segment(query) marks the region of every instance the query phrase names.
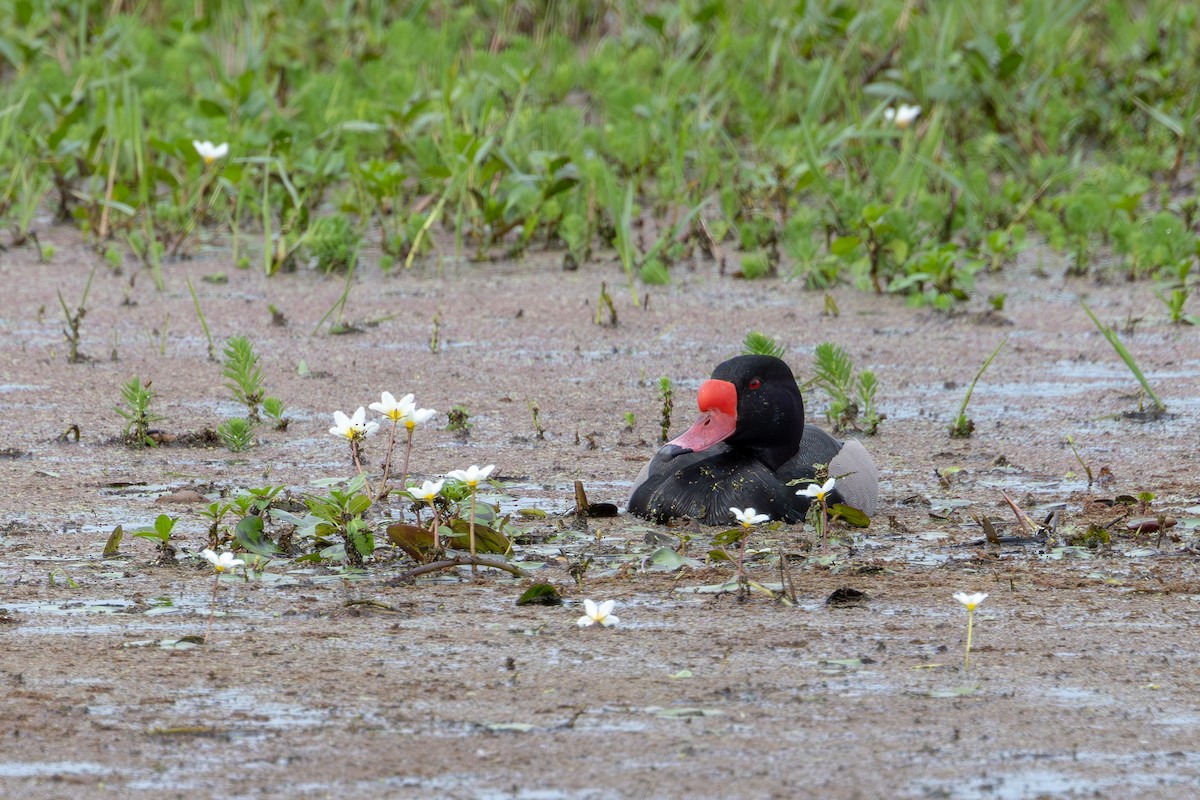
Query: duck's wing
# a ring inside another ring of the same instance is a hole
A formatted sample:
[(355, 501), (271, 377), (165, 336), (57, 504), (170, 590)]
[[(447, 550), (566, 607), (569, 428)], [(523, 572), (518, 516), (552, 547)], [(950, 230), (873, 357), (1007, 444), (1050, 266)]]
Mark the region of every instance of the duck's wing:
[(627, 507), (627, 511), (641, 517), (654, 519), (659, 516), (654, 506), (653, 499), (664, 482), (672, 479), (681, 469), (689, 467), (712, 456), (714, 452), (723, 452), (729, 448), (723, 445), (717, 445), (709, 451), (698, 453), (676, 445), (668, 443), (662, 446), (652, 459), (643, 467), (635, 479)]
[(720, 444), (699, 453), (674, 450), (667, 444), (655, 457), (639, 476), (628, 504), (628, 512), (659, 522), (686, 516), (707, 525), (729, 525), (732, 519), (729, 507), (751, 507), (776, 519), (794, 521), (803, 518), (803, 508), (795, 509), (794, 490), (782, 485), (775, 474), (765, 466)]
[(807, 425), (804, 430), (799, 453), (777, 471), (782, 481), (815, 477), (814, 464), (825, 464), (828, 468), (828, 474), (837, 479), (836, 491), (844, 502), (872, 517), (878, 508), (879, 478), (878, 469), (870, 455), (858, 440), (852, 439), (842, 442), (815, 426)]

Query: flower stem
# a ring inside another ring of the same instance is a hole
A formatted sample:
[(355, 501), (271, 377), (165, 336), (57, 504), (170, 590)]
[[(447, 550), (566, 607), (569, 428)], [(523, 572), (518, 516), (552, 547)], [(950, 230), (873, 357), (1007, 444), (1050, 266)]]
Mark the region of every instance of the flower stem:
[(358, 441), (353, 439), (350, 442), (353, 461), (360, 474), (364, 477), (364, 483), (366, 490), (367, 496), (373, 496), (369, 480), (361, 464), (360, 459)]
[(215, 605), (217, 597), (217, 593), (219, 586), (220, 572), (216, 572), (214, 578), (214, 583), (213, 592), (210, 604), (210, 615), (206, 632), (204, 639), (204, 644), (208, 644), (212, 629), (215, 612)]
[(431, 501), (430, 505), (433, 516), (433, 520), (431, 528), (433, 535), (435, 552), (440, 552), (441, 548), (439, 528), (439, 516), (436, 506)]
[(475, 504), (476, 486), (471, 486), (471, 500), (469, 526), (469, 548), (472, 561), (471, 566), (472, 575), (476, 574), (476, 565), (474, 560), (476, 556), (475, 525)]
[(822, 539), (822, 553), (824, 556), (827, 552), (828, 530), (827, 504), (823, 495), (820, 500), (821, 508), (820, 520)]
[(968, 627), (966, 645), (966, 649), (964, 661), (964, 672), (969, 671), (969, 659), (972, 641), (973, 625), (973, 609), (968, 609)]
[(743, 565), (744, 555), (749, 534), (748, 527), (742, 534), (737, 565), (737, 576), (739, 592), (744, 590), (748, 592), (747, 582), (743, 570)]
[(387, 454), (384, 465), (380, 488), (380, 497), (386, 491), (390, 470), (392, 455), (394, 450), (396, 429), (398, 424), (398, 420), (393, 420), (393, 425), (391, 429)]
[(403, 485), (406, 481), (413, 434), (413, 428), (408, 428), (406, 441), (404, 458), (402, 468), (401, 484)]

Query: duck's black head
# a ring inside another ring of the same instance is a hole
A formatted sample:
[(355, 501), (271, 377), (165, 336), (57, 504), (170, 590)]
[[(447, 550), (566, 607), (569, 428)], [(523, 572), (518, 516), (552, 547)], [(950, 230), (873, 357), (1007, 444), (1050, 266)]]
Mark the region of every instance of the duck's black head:
[(701, 385), (698, 396), (701, 415), (688, 431), (670, 443), (697, 452), (723, 441), (731, 448), (749, 450), (770, 469), (776, 469), (797, 453), (803, 433), (804, 411), (802, 398), (792, 372), (785, 362), (772, 356), (744, 355), (723, 362), (714, 369), (711, 379)]

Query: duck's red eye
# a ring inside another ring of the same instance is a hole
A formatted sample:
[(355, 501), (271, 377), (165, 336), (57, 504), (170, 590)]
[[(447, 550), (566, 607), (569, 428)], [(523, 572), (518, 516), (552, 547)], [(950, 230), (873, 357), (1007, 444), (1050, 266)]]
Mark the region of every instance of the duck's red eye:
[(748, 385), (748, 389), (755, 390), (761, 387), (761, 380), (757, 378), (754, 378), (749, 381)]

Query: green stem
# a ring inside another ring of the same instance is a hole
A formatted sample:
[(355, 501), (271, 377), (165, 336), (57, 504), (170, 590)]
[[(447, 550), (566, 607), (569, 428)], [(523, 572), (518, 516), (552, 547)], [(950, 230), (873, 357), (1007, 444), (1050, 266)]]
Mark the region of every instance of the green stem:
[(406, 482), (413, 434), (413, 428), (409, 427), (407, 430), (407, 437), (406, 441), (404, 459), (402, 467), (402, 473), (401, 482), (402, 486)]
[[(390, 433), (389, 444), (382, 477), (380, 489), (380, 496), (377, 500), (386, 492), (390, 469), (391, 460), (394, 449), (395, 441), (395, 434), (398, 423), (398, 420), (393, 420), (393, 425)], [(402, 476), (401, 485), (402, 491), (404, 486), (404, 480)]]
[(471, 501), (469, 525), (469, 546), (471, 561), (471, 567), (472, 575), (476, 574), (476, 566), (475, 562), (476, 556), (475, 525), (475, 504), (476, 486), (471, 486)]
[(968, 627), (966, 645), (966, 651), (964, 661), (964, 672), (969, 671), (969, 659), (971, 647), (973, 630), (973, 610), (968, 609)]
[(206, 632), (204, 639), (204, 644), (208, 644), (212, 629), (215, 612), (215, 606), (219, 584), (220, 573), (218, 571), (215, 575), (213, 592), (210, 605), (210, 615)]

